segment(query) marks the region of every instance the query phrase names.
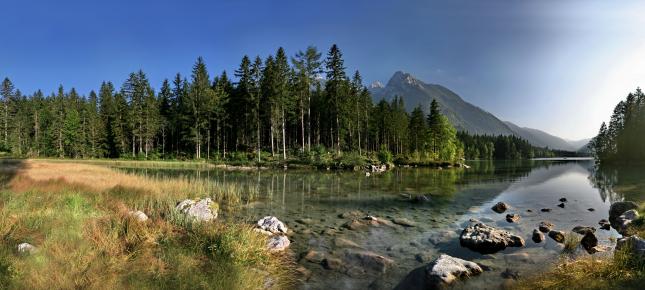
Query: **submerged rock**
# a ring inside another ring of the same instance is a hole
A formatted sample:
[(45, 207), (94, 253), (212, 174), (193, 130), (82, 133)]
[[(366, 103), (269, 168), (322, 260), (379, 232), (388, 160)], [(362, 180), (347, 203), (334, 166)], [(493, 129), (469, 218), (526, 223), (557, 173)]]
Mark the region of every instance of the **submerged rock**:
[(563, 197), (559, 199), (559, 201), (565, 203), (563, 202), (567, 202), (567, 199)]
[(497, 252), (506, 248), (507, 247), (521, 247), (525, 245), (525, 242), (522, 237), (510, 233), (481, 223), (477, 223), (470, 225), (463, 230), (460, 237), (460, 244), (470, 249), (484, 254)]
[(587, 210), (591, 212), (595, 211), (595, 209), (593, 208), (588, 208)]
[(586, 226), (577, 226), (573, 228), (572, 231), (581, 235), (584, 235), (589, 232), (594, 233), (595, 233), (596, 229), (594, 227)]
[(548, 236), (554, 240), (559, 243), (564, 243), (565, 239), (565, 236), (563, 232), (561, 231), (551, 230), (548, 234)]
[(257, 227), (262, 230), (269, 232), (273, 234), (283, 233), (287, 233), (288, 230), (285, 224), (278, 219), (277, 217), (271, 216), (266, 216), (257, 221)]
[(314, 263), (321, 263), (325, 258), (325, 254), (317, 251), (311, 250), (310, 250), (303, 254), (301, 259)]
[(334, 240), (334, 245), (338, 248), (363, 248), (359, 246), (359, 245), (352, 241), (344, 238), (338, 237)]
[(443, 289), (452, 284), (457, 280), (480, 274), (484, 270), (477, 264), (472, 262), (442, 254), (439, 258), (424, 267), (418, 268), (409, 273), (394, 289), (399, 290), (434, 289)]
[(565, 207), (565, 204), (564, 203), (560, 203), (559, 205), (558, 203), (558, 207), (563, 208)]
[(198, 221), (210, 221), (216, 219), (218, 215), (218, 211), (219, 207), (217, 203), (214, 202), (209, 198), (199, 200), (187, 199), (182, 201), (177, 205), (175, 209), (181, 213), (185, 214), (186, 216)]
[(37, 252), (37, 248), (29, 243), (23, 242), (24, 243), (20, 243), (17, 247), (17, 251), (20, 253), (27, 253), (32, 254), (36, 252)]
[(510, 223), (514, 223), (519, 221), (520, 219), (520, 218), (519, 214), (507, 214), (506, 216), (506, 220)]
[(550, 232), (554, 226), (555, 225), (548, 221), (541, 221), (538, 227), (541, 232), (546, 233)]
[(356, 219), (352, 219), (354, 220), (351, 220), (342, 225), (342, 227), (352, 230), (359, 230), (367, 227), (367, 224), (360, 221)]
[(541, 212), (551, 212), (551, 209), (549, 208), (543, 208), (542, 207)]
[(545, 238), (544, 234), (537, 229), (534, 229), (532, 236), (532, 240), (536, 243), (541, 243)]
[(498, 203), (494, 205), (491, 209), (496, 212), (498, 213), (502, 213), (506, 211), (509, 207), (508, 204), (507, 204), (503, 202), (498, 202)]
[(350, 218), (357, 219), (365, 216), (366, 215), (363, 211), (357, 210), (352, 210), (354, 211), (349, 211), (339, 214), (339, 217), (342, 218)]
[(395, 218), (391, 220), (393, 221), (392, 222), (399, 225), (407, 227), (415, 227), (416, 225), (416, 223), (405, 218)]
[(343, 261), (337, 258), (331, 257), (329, 257), (322, 260), (321, 264), (325, 269), (330, 270), (339, 270), (345, 267)]
[(296, 219), (295, 222), (305, 225), (309, 225), (313, 224), (313, 220), (309, 218), (305, 218), (301, 219)]
[(507, 267), (505, 271), (501, 273), (502, 278), (507, 279), (509, 279), (518, 280), (520, 276), (518, 271), (512, 270), (508, 268)]
[(375, 271), (379, 273), (385, 273), (394, 265), (394, 261), (388, 258), (373, 252), (357, 249), (349, 249), (345, 251), (345, 261), (350, 264), (360, 267), (361, 269)]
[(411, 202), (416, 203), (425, 203), (430, 202), (430, 198), (425, 195), (416, 195), (411, 198)]
[(290, 241), (286, 236), (282, 235), (275, 235), (271, 237), (270, 237), (267, 243), (267, 248), (268, 248), (270, 252), (279, 252), (284, 250), (290, 246)]

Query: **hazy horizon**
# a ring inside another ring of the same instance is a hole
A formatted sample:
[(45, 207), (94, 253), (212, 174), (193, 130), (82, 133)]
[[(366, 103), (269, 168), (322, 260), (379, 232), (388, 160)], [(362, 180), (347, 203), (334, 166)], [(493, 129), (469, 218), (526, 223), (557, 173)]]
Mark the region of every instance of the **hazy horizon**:
[(82, 95), (98, 89), (102, 80), (109, 80), (120, 86), (130, 72), (143, 68), (157, 90), (164, 78), (172, 78), (177, 71), (187, 76), (197, 56), (204, 56), (211, 76), (225, 70), (232, 76), (243, 55), (266, 57), (282, 45), (290, 56), (312, 44), (324, 52), (335, 42), (342, 51), (349, 71), (360, 70), (366, 86), (375, 81), (386, 82), (397, 69), (408, 72), (425, 82), (444, 85), (472, 103), (505, 120), (524, 127), (536, 128), (569, 140), (588, 138), (596, 134), (601, 122), (607, 121), (616, 103), (645, 81), (645, 30), (640, 29), (645, 22), (638, 13), (645, 5), (632, 1), (618, 3), (597, 1), (486, 1), (452, 1), (448, 3), (421, 1), (392, 2), (388, 1), (329, 1), (318, 3), (249, 1), (230, 3), (213, 3), (199, 1), (179, 6), (169, 1), (114, 1), (100, 5), (78, 1), (51, 2), (34, 0), (30, 3), (4, 4), (5, 15), (0, 20), (0, 25), (8, 28), (0, 48), (0, 78), (9, 77), (25, 95), (40, 89), (47, 95), (61, 84), (68, 88), (75, 87)]

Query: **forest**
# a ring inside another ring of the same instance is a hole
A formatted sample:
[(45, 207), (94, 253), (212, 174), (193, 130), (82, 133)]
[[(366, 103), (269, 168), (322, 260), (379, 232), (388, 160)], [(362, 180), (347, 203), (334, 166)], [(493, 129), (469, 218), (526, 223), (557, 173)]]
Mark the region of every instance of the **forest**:
[(97, 92), (81, 95), (73, 88), (67, 90), (61, 85), (56, 92), (46, 95), (39, 90), (29, 95), (24, 94), (6, 77), (0, 87), (1, 121), (0, 152), (19, 157), (162, 159), (191, 159), (253, 161), (304, 159), (317, 155), (327, 155), (336, 158), (348, 152), (361, 158), (378, 155), (381, 162), (392, 162), (393, 158), (420, 161), (471, 159), (517, 159), (548, 155), (550, 150), (532, 147), (527, 141), (511, 136), (470, 136), (465, 133), (457, 133), (446, 117), (441, 114), (438, 102), (433, 101), (427, 117), (420, 106), (408, 114), (401, 97), (396, 97), (390, 102), (383, 100), (375, 104), (358, 71), (350, 75), (346, 70), (342, 53), (336, 45), (332, 45), (325, 56), (312, 46), (289, 57), (283, 48), (265, 58), (244, 56), (231, 79), (225, 70), (212, 78), (201, 56), (194, 64), (189, 78), (178, 73), (171, 79), (165, 79), (158, 90), (154, 89), (143, 70), (131, 73), (119, 88), (109, 81), (103, 82)]
[(645, 163), (645, 151), (642, 147), (645, 142), (645, 95), (639, 87), (635, 91), (628, 94), (625, 100), (620, 101), (615, 107), (608, 126), (604, 121), (601, 125), (598, 135), (592, 139), (590, 146), (598, 162), (606, 164), (616, 163), (625, 164), (640, 164)]

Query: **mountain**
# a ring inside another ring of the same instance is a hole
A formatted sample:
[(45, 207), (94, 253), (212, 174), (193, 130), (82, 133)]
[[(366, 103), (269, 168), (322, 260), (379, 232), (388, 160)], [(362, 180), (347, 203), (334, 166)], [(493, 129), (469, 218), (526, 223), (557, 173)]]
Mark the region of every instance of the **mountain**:
[(517, 136), (527, 140), (533, 145), (539, 147), (548, 147), (553, 149), (557, 149), (571, 151), (577, 151), (581, 146), (575, 145), (570, 142), (566, 140), (537, 129), (528, 128), (524, 127), (520, 127), (510, 122), (506, 121), (505, 123), (515, 132)]
[(464, 100), (458, 95), (447, 88), (437, 84), (429, 84), (419, 80), (410, 74), (397, 70), (384, 87), (378, 80), (368, 87), (375, 101), (383, 99), (390, 101), (396, 96), (402, 97), (407, 110), (411, 111), (420, 104), (426, 113), (431, 102), (434, 98), (439, 102), (442, 112), (459, 131), (465, 131), (471, 134), (502, 135), (515, 135), (527, 139), (533, 146), (572, 151), (576, 151), (583, 146), (583, 140), (571, 142), (536, 129), (521, 127), (509, 122), (504, 122), (492, 114)]
[(587, 146), (591, 140), (590, 138), (585, 138), (587, 139), (576, 140), (570, 141), (572, 140), (568, 140), (569, 143), (576, 148), (577, 148), (578, 151), (584, 151), (588, 149)]
[(442, 112), (459, 131), (466, 131), (472, 134), (507, 135), (513, 134), (510, 128), (503, 122), (490, 113), (465, 101), (459, 96), (445, 87), (435, 84), (427, 84), (418, 80), (408, 73), (397, 71), (391, 78), (384, 88), (370, 89), (375, 100), (379, 100), (383, 98), (389, 101), (397, 95), (402, 97), (408, 111), (412, 111), (416, 106), (421, 105), (426, 113), (433, 98), (436, 99), (441, 105)]

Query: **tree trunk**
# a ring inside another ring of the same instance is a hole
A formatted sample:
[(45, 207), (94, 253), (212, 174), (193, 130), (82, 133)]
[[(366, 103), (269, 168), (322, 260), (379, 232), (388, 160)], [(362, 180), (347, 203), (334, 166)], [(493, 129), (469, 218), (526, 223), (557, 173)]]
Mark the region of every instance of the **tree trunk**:
[(285, 120), (285, 116), (284, 107), (282, 110), (282, 136), (283, 154), (283, 160), (287, 161), (286, 160), (286, 145)]
[(301, 126), (301, 132), (302, 148), (303, 153), (305, 150), (305, 138), (304, 119), (304, 104), (302, 104), (302, 97), (301, 99), (300, 110), (301, 116), (300, 120)]
[(311, 151), (311, 103), (310, 96), (308, 93), (308, 114), (307, 112), (308, 120), (307, 137), (308, 151)]

